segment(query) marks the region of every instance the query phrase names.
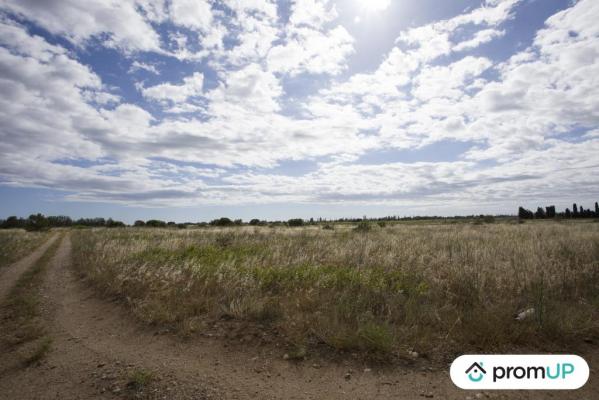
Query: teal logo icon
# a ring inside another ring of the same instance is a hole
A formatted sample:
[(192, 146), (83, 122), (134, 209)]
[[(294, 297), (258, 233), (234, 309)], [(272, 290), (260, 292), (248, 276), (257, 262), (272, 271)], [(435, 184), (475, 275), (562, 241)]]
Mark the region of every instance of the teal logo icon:
[(475, 382), (480, 382), (484, 377), (486, 373), (485, 369), (483, 368), (482, 364), (484, 363), (480, 362), (481, 363), (475, 362), (467, 369), (465, 373), (467, 374), (470, 381)]

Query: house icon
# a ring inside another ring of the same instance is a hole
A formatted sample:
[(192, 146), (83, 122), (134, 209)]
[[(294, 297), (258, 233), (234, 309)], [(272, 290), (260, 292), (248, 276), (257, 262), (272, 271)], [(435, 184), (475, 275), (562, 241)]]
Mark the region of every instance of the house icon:
[(479, 362), (481, 363), (475, 362), (467, 369), (465, 373), (468, 374), (468, 378), (473, 382), (477, 382), (481, 381), (486, 373), (485, 369), (482, 367), (483, 363)]

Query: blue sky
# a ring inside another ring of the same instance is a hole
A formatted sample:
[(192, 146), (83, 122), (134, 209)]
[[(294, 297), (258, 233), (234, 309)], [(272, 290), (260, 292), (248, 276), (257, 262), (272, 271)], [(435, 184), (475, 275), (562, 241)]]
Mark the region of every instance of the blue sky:
[(38, 213), (110, 217), (126, 220), (157, 218), (179, 221), (207, 220), (225, 215), (237, 218), (347, 217), (392, 215), (514, 213), (519, 205), (530, 207), (553, 204), (563, 209), (574, 201), (589, 207), (599, 198), (599, 3), (592, 0), (480, 0), (476, 1), (400, 0), (289, 0), (285, 1), (203, 0), (57, 1), (3, 0), (0, 9), (0, 217)]

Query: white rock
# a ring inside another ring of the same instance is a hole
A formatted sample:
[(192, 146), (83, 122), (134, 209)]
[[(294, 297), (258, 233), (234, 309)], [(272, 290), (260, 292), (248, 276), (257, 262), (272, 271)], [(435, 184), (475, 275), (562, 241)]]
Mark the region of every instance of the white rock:
[(531, 307), (520, 312), (518, 314), (515, 319), (519, 321), (529, 318), (534, 315), (535, 311), (535, 309)]

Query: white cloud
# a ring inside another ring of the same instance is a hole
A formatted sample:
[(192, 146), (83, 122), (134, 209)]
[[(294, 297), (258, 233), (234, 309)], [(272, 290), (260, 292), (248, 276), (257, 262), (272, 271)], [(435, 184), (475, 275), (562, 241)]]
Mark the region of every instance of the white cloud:
[(129, 73), (135, 72), (141, 70), (143, 70), (151, 73), (157, 75), (161, 74), (160, 73), (156, 67), (154, 65), (141, 62), (140, 62), (136, 60), (134, 61), (133, 61), (129, 70)]
[(103, 41), (105, 45), (122, 49), (126, 51), (160, 51), (160, 38), (151, 26), (137, 10), (134, 1), (111, 1), (91, 0), (83, 2), (76, 0), (39, 1), (33, 0), (5, 0), (2, 6), (17, 14), (36, 23), (54, 34), (61, 35), (78, 45), (84, 45), (86, 41), (95, 37)]
[(414, 87), (411, 91), (417, 99), (426, 101), (434, 98), (447, 97), (457, 100), (464, 95), (464, 86), (493, 65), (490, 60), (483, 57), (475, 57), (469, 56), (447, 66), (428, 66), (422, 69), (419, 75), (414, 80)]
[(486, 29), (476, 32), (474, 36), (471, 39), (463, 41), (453, 46), (453, 51), (457, 52), (471, 49), (479, 47), (481, 45), (489, 42), (504, 35), (505, 35), (505, 31), (491, 28), (490, 29)]
[(170, 7), (170, 14), (173, 22), (178, 25), (206, 32), (210, 29), (213, 21), (211, 4), (205, 0), (171, 0)]
[(178, 103), (182, 102), (188, 99), (188, 98), (202, 95), (204, 77), (202, 73), (197, 72), (192, 75), (184, 78), (182, 84), (178, 84), (164, 83), (141, 89), (143, 96), (148, 99), (159, 101)]
[(347, 59), (354, 51), (354, 39), (346, 29), (340, 25), (329, 28), (328, 24), (333, 22), (337, 17), (337, 12), (334, 6), (327, 0), (299, 0), (292, 3), (289, 24), (286, 28), (284, 42), (273, 47), (268, 54), (267, 62), (269, 69), (275, 72), (287, 73), (293, 76), (301, 73), (324, 74), (336, 75), (347, 68)]
[[(599, 169), (593, 162), (598, 150), (599, 98), (596, 91), (599, 60), (599, 8), (594, 1), (582, 0), (549, 19), (530, 47), (501, 63), (471, 50), (502, 36), (507, 28), (501, 24), (511, 19), (518, 1), (487, 1), (485, 6), (446, 20), (405, 30), (375, 69), (355, 74), (348, 64), (356, 43), (339, 21), (333, 2), (312, 0), (293, 2), (288, 25), (278, 14), (275, 2), (228, 0), (219, 4), (226, 12), (214, 11), (211, 2), (187, 4), (154, 0), (81, 4), (64, 0), (46, 4), (27, 0), (5, 4), (24, 18), (83, 47), (94, 38), (127, 53), (126, 66), (159, 76), (169, 66), (159, 58), (169, 53), (185, 61), (187, 76), (180, 80), (138, 87), (145, 99), (156, 102), (147, 108), (126, 102), (132, 95), (107, 86), (101, 77), (77, 58), (78, 49), (70, 50), (32, 34), (6, 16), (0, 23), (0, 177), (14, 185), (49, 187), (74, 191), (73, 199), (163, 205), (269, 202), (335, 202), (416, 205), (509, 202), (519, 193), (548, 198), (588, 189)], [(401, 162), (401, 150), (428, 151), (427, 145), (444, 145), (442, 141), (463, 143), (470, 150), (442, 162)], [(290, 159), (314, 165), (314, 170), (296, 178), (267, 170)], [(284, 93), (286, 83), (318, 83), (319, 90), (305, 97)], [(154, 27), (167, 22), (163, 34), (174, 39), (162, 49)], [(366, 160), (379, 152), (398, 152), (399, 161)], [(98, 163), (86, 169), (63, 161), (81, 159)], [(155, 51), (137, 58), (134, 51)], [(198, 162), (219, 168), (197, 167)], [(158, 104), (162, 113), (151, 114)], [(323, 74), (318, 79), (304, 74)]]
[(304, 72), (316, 74), (338, 74), (347, 68), (347, 59), (354, 51), (353, 45), (354, 39), (343, 26), (339, 26), (330, 30), (326, 34), (314, 29), (304, 28), (295, 28), (286, 44), (273, 47), (268, 54), (268, 68), (277, 72), (283, 72), (295, 75)]
[(312, 28), (319, 29), (325, 24), (335, 19), (338, 15), (335, 6), (328, 0), (296, 0), (292, 2), (291, 13), (289, 20), (291, 25), (296, 26), (307, 26)]
[(282, 93), (282, 89), (280, 83), (272, 73), (265, 71), (257, 64), (251, 64), (244, 68), (236, 71), (229, 72), (224, 83), (218, 88), (207, 94), (212, 102), (211, 107), (211, 114), (217, 116), (226, 117), (230, 115), (235, 115), (235, 111), (248, 112), (252, 113), (257, 112), (265, 113), (274, 112), (279, 110), (279, 105), (277, 99)]

